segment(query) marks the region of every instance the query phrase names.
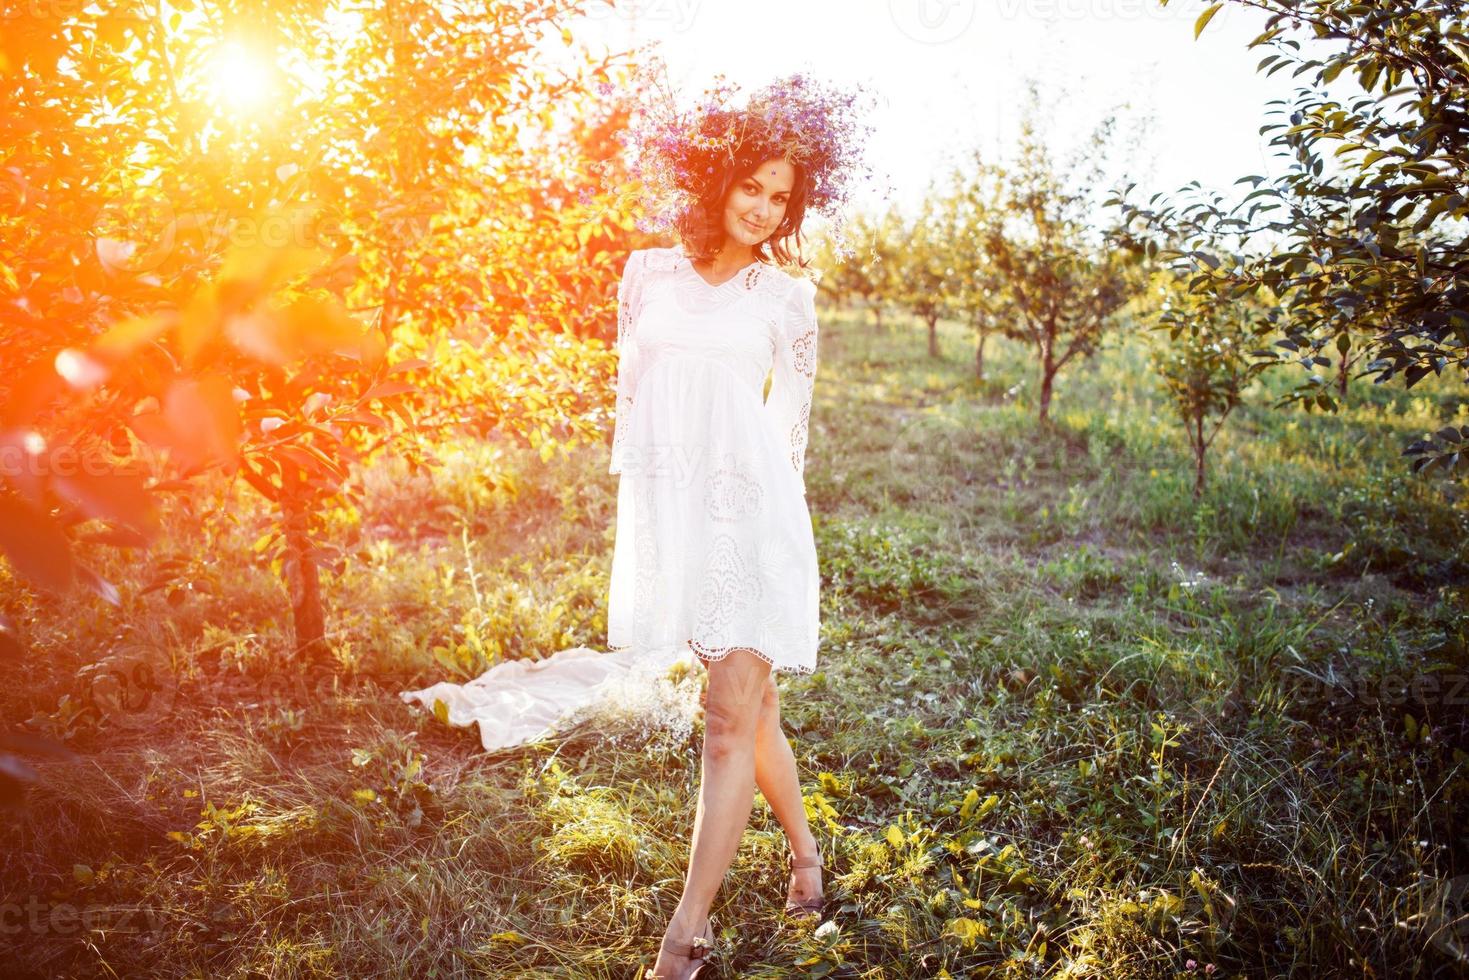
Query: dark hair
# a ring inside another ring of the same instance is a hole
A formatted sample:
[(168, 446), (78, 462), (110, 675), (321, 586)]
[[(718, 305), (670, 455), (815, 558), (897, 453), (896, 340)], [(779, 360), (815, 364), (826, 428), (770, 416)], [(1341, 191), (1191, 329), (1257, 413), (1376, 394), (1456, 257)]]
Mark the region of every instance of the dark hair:
[[(677, 217), (676, 229), (686, 254), (695, 261), (710, 261), (724, 244), (726, 236), (723, 221), (725, 201), (732, 189), (755, 173), (760, 164), (774, 156), (746, 151), (740, 154), (735, 165), (722, 167), (690, 206)], [(800, 257), (802, 247), (801, 230), (810, 190), (806, 170), (800, 163), (791, 161), (795, 177), (782, 220), (768, 238), (754, 246), (756, 259), (806, 267), (809, 263)], [(794, 238), (794, 254), (786, 245)]]

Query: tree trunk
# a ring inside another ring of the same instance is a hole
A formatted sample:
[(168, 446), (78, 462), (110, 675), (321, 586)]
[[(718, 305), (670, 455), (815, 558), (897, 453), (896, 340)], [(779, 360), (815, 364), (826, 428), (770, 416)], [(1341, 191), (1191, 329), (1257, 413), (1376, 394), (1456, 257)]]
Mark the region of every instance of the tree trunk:
[(975, 368), (975, 378), (982, 381), (984, 377), (984, 350), (987, 337), (987, 331), (980, 330), (978, 334), (978, 339), (976, 348), (974, 370)]
[(1349, 375), (1350, 366), (1353, 359), (1344, 354), (1340, 359), (1337, 381), (1338, 392), (1341, 400), (1345, 401), (1348, 393)]
[(1039, 398), (1039, 422), (1044, 423), (1049, 422), (1049, 409), (1052, 397), (1054, 379), (1057, 369), (1053, 361), (1050, 345), (1045, 343), (1042, 347), (1041, 370), (1041, 382)]
[(928, 355), (932, 358), (941, 358), (941, 353), (939, 349), (936, 329), (937, 317), (927, 319), (928, 329)]
[(294, 466), (288, 464), (281, 467), (283, 487), (281, 505), (287, 560), (284, 568), (291, 602), (296, 657), (314, 661), (324, 661), (329, 651), (324, 637), (324, 619), (317, 566), (313, 560), (308, 525), (308, 514), (298, 473)]
[(874, 333), (879, 334), (883, 333), (883, 319), (882, 315), (883, 311), (881, 304), (874, 304), (872, 308), (874, 315)]
[(1206, 477), (1206, 457), (1207, 449), (1203, 436), (1203, 418), (1201, 416), (1195, 420), (1195, 432), (1193, 437), (1196, 467), (1195, 482), (1193, 490), (1193, 495), (1196, 500), (1202, 496), (1204, 490)]

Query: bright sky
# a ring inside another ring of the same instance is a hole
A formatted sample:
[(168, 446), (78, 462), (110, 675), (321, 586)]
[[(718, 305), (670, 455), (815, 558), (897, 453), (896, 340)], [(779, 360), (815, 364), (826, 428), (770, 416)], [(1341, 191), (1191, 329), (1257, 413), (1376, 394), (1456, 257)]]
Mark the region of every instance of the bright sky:
[(1228, 191), (1237, 177), (1278, 171), (1259, 132), (1268, 99), (1289, 97), (1296, 87), (1287, 70), (1268, 78), (1254, 68), (1269, 49), (1245, 47), (1263, 28), (1263, 15), (1228, 3), (1195, 42), (1192, 25), (1207, 5), (1197, 0), (1174, 0), (1164, 9), (1154, 0), (619, 0), (616, 7), (594, 0), (588, 14), (571, 29), (592, 50), (619, 50), (657, 39), (676, 90), (694, 96), (722, 72), (747, 89), (802, 67), (833, 82), (863, 81), (881, 97), (870, 159), (900, 206), (911, 212), (928, 184), (970, 146), (993, 152), (1010, 145), (1028, 76), (1039, 81), (1043, 99), (1056, 106), (1053, 133), (1063, 152), (1069, 136), (1086, 134), (1108, 111), (1116, 111), (1125, 129), (1149, 115), (1153, 120), (1145, 151), (1125, 172), (1142, 189), (1172, 191), (1191, 181)]

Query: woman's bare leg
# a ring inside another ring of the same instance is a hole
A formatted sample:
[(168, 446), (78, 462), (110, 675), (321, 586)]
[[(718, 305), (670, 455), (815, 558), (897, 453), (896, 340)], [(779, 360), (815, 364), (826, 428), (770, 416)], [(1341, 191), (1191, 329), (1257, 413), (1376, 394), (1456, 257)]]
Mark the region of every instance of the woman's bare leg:
[[(791, 851), (798, 859), (817, 855), (818, 846), (810, 827), (803, 801), (794, 755), (781, 727), (778, 692), (773, 674), (766, 678), (756, 739), (755, 776), (757, 784), (787, 836)], [(821, 868), (801, 868), (792, 875), (788, 897), (798, 901), (814, 898), (821, 893)]]
[[(752, 808), (755, 785), (755, 744), (763, 697), (762, 687), (771, 669), (769, 663), (747, 649), (736, 649), (720, 660), (707, 663), (709, 676), (705, 707), (706, 728), (702, 753), (702, 772), (691, 843), (689, 866), (682, 895), (665, 935), (683, 944), (702, 934), (716, 893), (737, 851)], [(686, 973), (689, 959), (660, 951), (653, 973), (660, 978), (678, 978)]]

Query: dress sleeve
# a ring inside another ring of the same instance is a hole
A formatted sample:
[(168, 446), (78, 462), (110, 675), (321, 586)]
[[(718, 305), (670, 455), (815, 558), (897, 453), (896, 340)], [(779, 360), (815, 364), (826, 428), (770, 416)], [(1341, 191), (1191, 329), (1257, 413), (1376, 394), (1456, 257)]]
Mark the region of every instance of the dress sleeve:
[(777, 433), (788, 446), (790, 464), (800, 478), (804, 495), (804, 462), (817, 361), (817, 325), (815, 309), (816, 284), (809, 279), (798, 279), (785, 299), (780, 320), (770, 391), (765, 404), (774, 421)]
[(613, 438), (609, 473), (620, 474), (623, 470), (623, 458), (628, 430), (627, 420), (632, 408), (638, 374), (638, 361), (636, 345), (633, 338), (636, 323), (641, 307), (642, 277), (645, 252), (640, 249), (631, 252), (625, 264), (617, 292), (617, 334), (616, 347), (618, 354), (616, 382), (616, 397)]

